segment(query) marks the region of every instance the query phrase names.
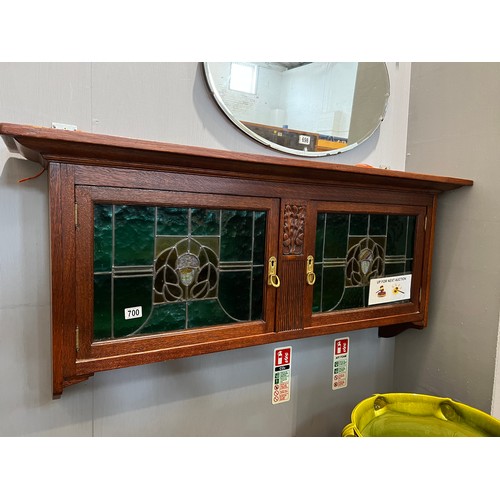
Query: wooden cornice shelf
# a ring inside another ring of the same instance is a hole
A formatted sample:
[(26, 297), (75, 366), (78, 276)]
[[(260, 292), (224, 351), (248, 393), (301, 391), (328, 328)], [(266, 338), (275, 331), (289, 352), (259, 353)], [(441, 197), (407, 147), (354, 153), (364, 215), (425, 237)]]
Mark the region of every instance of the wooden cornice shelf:
[(165, 170), (186, 169), (190, 172), (220, 175), (221, 171), (228, 175), (238, 176), (246, 174), (260, 175), (266, 177), (284, 177), (293, 182), (296, 177), (307, 182), (314, 182), (319, 180), (352, 185), (377, 186), (400, 189), (420, 189), (441, 192), (472, 185), (473, 180), (363, 167), (309, 160), (286, 158), (278, 156), (257, 155), (128, 138), (77, 131), (68, 131), (41, 127), (1, 123), (0, 134), (11, 152), (19, 153), (29, 160), (41, 163), (53, 161), (77, 162), (81, 164), (93, 164), (96, 159), (102, 164), (107, 161), (111, 164), (125, 162), (129, 168), (160, 169)]
[[(276, 156), (264, 156), (81, 132), (2, 123), (0, 133), (9, 150), (42, 165), (48, 171), (51, 237), (53, 394), (58, 398), (65, 387), (79, 383), (96, 372), (177, 358), (316, 336), (378, 327), (380, 337), (394, 336), (409, 328), (423, 329), (427, 324), (437, 199), (442, 192), (473, 185), (471, 180), (395, 171)], [(386, 291), (380, 280), (393, 288)]]

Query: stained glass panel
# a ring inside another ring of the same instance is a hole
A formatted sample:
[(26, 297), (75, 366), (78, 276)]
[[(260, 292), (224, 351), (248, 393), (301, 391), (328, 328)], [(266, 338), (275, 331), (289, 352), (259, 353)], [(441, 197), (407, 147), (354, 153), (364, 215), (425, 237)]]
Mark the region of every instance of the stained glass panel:
[(149, 265), (154, 255), (154, 222), (155, 212), (153, 207), (137, 206), (134, 205), (130, 206), (114, 206), (113, 217), (114, 244), (113, 249), (113, 266)]
[(230, 210), (190, 207), (160, 207), (137, 205), (113, 205), (95, 204), (94, 209), (94, 340), (102, 340), (262, 319), (266, 211)]
[(416, 221), (416, 216), (372, 214), (355, 214), (320, 212), (317, 217), (315, 260), (315, 269), (316, 279), (313, 295), (313, 313), (342, 310), (363, 307), (367, 307), (370, 279), (400, 275), (412, 272)]
[(95, 220), (94, 241), (94, 271), (111, 271), (112, 263), (113, 226), (112, 221), (113, 214), (112, 216), (113, 207), (108, 205), (96, 205), (94, 215)]

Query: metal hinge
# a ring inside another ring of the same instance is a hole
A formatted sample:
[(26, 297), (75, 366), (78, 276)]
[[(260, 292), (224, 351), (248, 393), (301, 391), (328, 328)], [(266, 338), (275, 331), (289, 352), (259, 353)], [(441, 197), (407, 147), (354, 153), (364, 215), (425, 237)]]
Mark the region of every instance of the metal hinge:
[(79, 352), (79, 326), (76, 326), (76, 332), (75, 330), (76, 338), (76, 352)]
[(78, 205), (75, 201), (74, 209), (75, 227), (78, 227)]
[(428, 220), (427, 216), (425, 216), (424, 225), (424, 231), (428, 230), (427, 229), (427, 220)]
[(422, 298), (422, 288), (420, 288), (419, 293), (419, 304), (421, 304)]

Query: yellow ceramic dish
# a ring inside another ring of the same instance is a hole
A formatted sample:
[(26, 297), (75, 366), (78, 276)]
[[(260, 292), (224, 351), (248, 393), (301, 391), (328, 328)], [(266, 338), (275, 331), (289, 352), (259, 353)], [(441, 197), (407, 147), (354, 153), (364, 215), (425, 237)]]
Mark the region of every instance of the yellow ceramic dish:
[(342, 437), (485, 437), (500, 436), (500, 421), (485, 412), (447, 398), (426, 395), (406, 393), (388, 393), (386, 394), (376, 394), (358, 403), (351, 413), (351, 423), (345, 426), (342, 433)]

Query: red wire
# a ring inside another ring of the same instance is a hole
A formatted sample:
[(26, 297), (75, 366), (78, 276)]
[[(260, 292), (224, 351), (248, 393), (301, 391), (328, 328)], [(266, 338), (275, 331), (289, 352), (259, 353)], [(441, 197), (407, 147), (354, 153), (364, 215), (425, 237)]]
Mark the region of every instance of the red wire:
[(47, 167), (43, 167), (41, 171), (37, 174), (33, 176), (25, 178), (22, 179), (18, 181), (20, 183), (31, 180), (35, 179), (40, 176), (45, 172), (46, 168)]

